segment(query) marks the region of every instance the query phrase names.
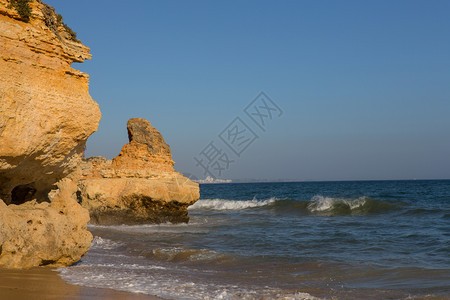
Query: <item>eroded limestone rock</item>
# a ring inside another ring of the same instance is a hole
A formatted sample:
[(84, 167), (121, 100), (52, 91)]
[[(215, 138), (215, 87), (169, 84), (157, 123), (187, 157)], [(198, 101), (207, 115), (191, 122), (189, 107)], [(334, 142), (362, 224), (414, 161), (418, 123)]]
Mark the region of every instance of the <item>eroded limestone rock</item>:
[(127, 124), (129, 143), (124, 146), (120, 154), (111, 161), (101, 157), (95, 157), (85, 160), (82, 165), (83, 177), (79, 184), (78, 197), (81, 204), (90, 210), (91, 223), (108, 225), (115, 224), (133, 224), (170, 222), (174, 223), (187, 222), (189, 218), (186, 208), (196, 202), (199, 197), (199, 189), (198, 185), (174, 170), (170, 148), (165, 142), (161, 134), (145, 119), (130, 119)]
[(12, 204), (8, 206), (0, 200), (0, 266), (10, 268), (25, 268), (48, 265), (55, 266), (65, 266), (70, 265), (79, 260), (89, 249), (92, 236), (86, 229), (86, 225), (89, 220), (89, 214), (86, 209), (81, 207), (72, 196), (76, 191), (76, 183), (70, 176), (58, 183), (58, 189), (52, 197), (52, 201), (39, 203), (35, 200), (19, 205)]
[(73, 62), (81, 62), (90, 58), (89, 49), (80, 42), (68, 38), (68, 34), (62, 25), (57, 23), (54, 9), (37, 0), (29, 3), (33, 12), (29, 22), (24, 22), (15, 9), (9, 7), (10, 1), (0, 0), (0, 267), (28, 267), (42, 265), (62, 266), (72, 264), (88, 251), (92, 237), (85, 228), (90, 216), (77, 202), (75, 194), (82, 152), (86, 140), (97, 128), (101, 116), (98, 105), (90, 97), (88, 88), (89, 76), (70, 67)]

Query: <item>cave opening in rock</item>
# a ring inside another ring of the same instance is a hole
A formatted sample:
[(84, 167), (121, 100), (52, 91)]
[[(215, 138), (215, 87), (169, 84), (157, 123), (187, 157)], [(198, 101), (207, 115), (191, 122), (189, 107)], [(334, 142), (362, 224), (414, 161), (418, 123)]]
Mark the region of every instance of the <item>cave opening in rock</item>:
[(33, 198), (36, 192), (36, 189), (32, 183), (30, 184), (20, 185), (15, 187), (12, 191), (11, 194), (11, 203), (9, 204), (14, 204), (19, 205), (27, 202), (33, 200)]
[(81, 204), (83, 199), (82, 196), (82, 192), (79, 190), (77, 190), (76, 194), (77, 202)]

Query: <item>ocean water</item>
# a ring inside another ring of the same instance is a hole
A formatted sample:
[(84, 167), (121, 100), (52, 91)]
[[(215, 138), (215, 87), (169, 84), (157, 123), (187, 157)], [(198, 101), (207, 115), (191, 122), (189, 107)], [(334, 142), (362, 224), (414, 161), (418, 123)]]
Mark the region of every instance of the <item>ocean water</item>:
[(90, 252), (76, 265), (61, 269), (61, 277), (70, 283), (94, 287), (100, 287), (154, 295), (169, 299), (444, 299), (450, 299), (450, 181), (380, 181), (223, 184), (201, 185), (201, 199), (189, 209), (190, 224), (171, 224), (132, 226), (88, 226), (95, 237)]

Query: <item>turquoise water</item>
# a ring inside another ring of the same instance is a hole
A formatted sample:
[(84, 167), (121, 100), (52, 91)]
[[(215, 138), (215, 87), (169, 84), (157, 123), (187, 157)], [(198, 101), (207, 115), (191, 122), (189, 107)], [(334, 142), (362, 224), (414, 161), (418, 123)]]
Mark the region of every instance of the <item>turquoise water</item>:
[(92, 250), (77, 265), (63, 270), (61, 276), (69, 282), (89, 286), (106, 287), (155, 295), (173, 299), (311, 299), (315, 297), (341, 299), (393, 299), (416, 298), (439, 299), (450, 298), (450, 181), (395, 181), (325, 182), (223, 184), (201, 185), (201, 199), (189, 209), (190, 224), (174, 225), (170, 224), (133, 226), (89, 226), (95, 237)]

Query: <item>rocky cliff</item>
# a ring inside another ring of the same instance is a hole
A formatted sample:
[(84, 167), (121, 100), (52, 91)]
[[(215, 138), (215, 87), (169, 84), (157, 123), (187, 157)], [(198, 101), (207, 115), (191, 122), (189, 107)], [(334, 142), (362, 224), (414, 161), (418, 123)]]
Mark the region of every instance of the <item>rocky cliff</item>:
[(159, 132), (145, 119), (130, 119), (127, 124), (129, 143), (124, 146), (120, 154), (111, 161), (101, 157), (94, 157), (87, 160), (82, 164), (83, 177), (79, 184), (78, 199), (83, 206), (89, 209), (92, 223), (108, 225), (115, 224), (133, 224), (170, 222), (174, 223), (187, 222), (189, 219), (187, 211), (187, 206), (194, 204), (199, 197), (199, 186), (174, 170), (170, 149)]
[(52, 8), (37, 0), (30, 2), (31, 14), (28, 21), (6, 0), (0, 0), (0, 266), (13, 267), (28, 267), (40, 265), (70, 265), (88, 251), (92, 237), (85, 227), (89, 219), (87, 211), (79, 206), (75, 197), (82, 151), (87, 139), (97, 128), (101, 115), (97, 104), (91, 99), (88, 89), (89, 76), (72, 68), (70, 64), (90, 58), (89, 49), (73, 38)]

